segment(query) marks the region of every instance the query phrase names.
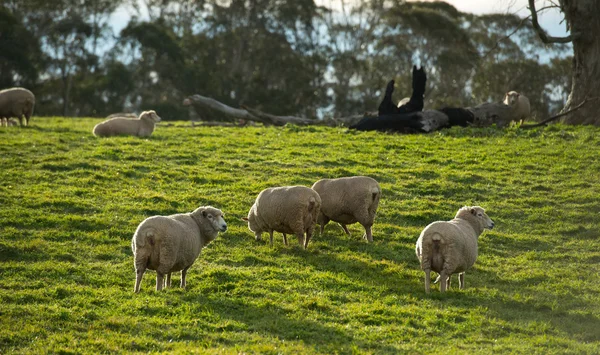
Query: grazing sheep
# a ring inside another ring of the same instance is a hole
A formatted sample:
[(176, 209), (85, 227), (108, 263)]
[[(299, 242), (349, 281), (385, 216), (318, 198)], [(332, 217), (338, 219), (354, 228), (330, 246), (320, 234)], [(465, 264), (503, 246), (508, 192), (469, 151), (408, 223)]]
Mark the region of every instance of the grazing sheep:
[(358, 222), (365, 228), (365, 233), (363, 237), (369, 242), (373, 241), (372, 233), (371, 229), (373, 224), (376, 212), (381, 195), (381, 189), (377, 181), (369, 177), (363, 176), (355, 176), (335, 179), (323, 179), (316, 182), (311, 188), (318, 192), (321, 199), (321, 211), (316, 222), (320, 225), (320, 232), (322, 235), (325, 225), (331, 220), (340, 224), (346, 234), (351, 235), (346, 225)]
[(18, 118), (21, 126), (23, 126), (23, 115), (25, 118), (25, 125), (28, 125), (31, 117), (32, 116), (35, 103), (35, 97), (32, 92), (24, 88), (17, 87), (3, 90), (0, 91), (0, 118), (4, 125), (4, 118), (7, 122), (6, 125), (9, 125), (9, 118), (13, 117)]
[(143, 137), (149, 137), (154, 130), (155, 124), (161, 120), (154, 110), (142, 112), (137, 119), (133, 119), (125, 117), (117, 117), (109, 119), (98, 124), (94, 127), (93, 132), (94, 136), (105, 137), (119, 135), (129, 135)]
[(520, 121), (521, 123), (530, 116), (530, 104), (529, 99), (525, 96), (515, 91), (506, 92), (503, 103), (513, 108), (514, 116), (514, 121)]
[(287, 239), (286, 234), (292, 234), (296, 235), (299, 243), (305, 250), (312, 236), (315, 223), (320, 210), (321, 200), (317, 192), (307, 187), (301, 186), (287, 186), (283, 187), (268, 188), (260, 192), (255, 202), (249, 211), (248, 216), (241, 219), (248, 222), (248, 227), (255, 235), (257, 241), (261, 240), (261, 233), (268, 232), (270, 236), (270, 242), (273, 246), (273, 232), (275, 231), (283, 233), (284, 240), (284, 244), (287, 245)]
[(428, 294), (430, 290), (430, 274), (432, 270), (440, 274), (437, 280), (441, 280), (440, 291), (445, 292), (450, 285), (450, 278), (453, 273), (459, 273), (459, 288), (464, 290), (464, 274), (475, 262), (478, 254), (477, 249), (478, 236), (486, 229), (494, 228), (494, 223), (486, 214), (483, 208), (476, 206), (471, 207), (461, 207), (453, 220), (447, 221), (439, 221), (429, 224), (421, 233), (416, 243), (416, 254), (421, 264), (421, 268), (425, 273), (425, 289)]
[(222, 211), (210, 206), (202, 206), (190, 213), (178, 214), (167, 216), (155, 216), (145, 219), (138, 227), (132, 239), (132, 247), (136, 272), (135, 293), (139, 292), (142, 278), (146, 269), (156, 270), (156, 290), (162, 290), (164, 283), (164, 276), (167, 275), (166, 284), (170, 286), (172, 272), (181, 271), (181, 287), (185, 288), (187, 271), (195, 261), (203, 248), (216, 238), (219, 232), (225, 232), (228, 224), (224, 221)]

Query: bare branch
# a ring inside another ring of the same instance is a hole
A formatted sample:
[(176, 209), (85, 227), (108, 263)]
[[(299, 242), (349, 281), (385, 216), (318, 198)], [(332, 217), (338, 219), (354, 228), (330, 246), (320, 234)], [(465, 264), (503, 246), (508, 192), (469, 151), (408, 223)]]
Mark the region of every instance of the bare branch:
[(581, 35), (578, 33), (571, 33), (571, 35), (564, 37), (557, 37), (549, 36), (545, 31), (539, 24), (537, 16), (537, 11), (535, 7), (535, 0), (528, 0), (529, 4), (529, 9), (531, 13), (531, 21), (533, 26), (542, 42), (546, 44), (555, 43), (567, 43), (571, 42), (579, 37)]
[(581, 108), (589, 101), (596, 100), (600, 99), (600, 97), (587, 98), (587, 96), (580, 104), (573, 108), (569, 110), (556, 115), (536, 124), (527, 125), (523, 125), (518, 128), (526, 129), (538, 127), (546, 125), (546, 124), (559, 118), (567, 115)]

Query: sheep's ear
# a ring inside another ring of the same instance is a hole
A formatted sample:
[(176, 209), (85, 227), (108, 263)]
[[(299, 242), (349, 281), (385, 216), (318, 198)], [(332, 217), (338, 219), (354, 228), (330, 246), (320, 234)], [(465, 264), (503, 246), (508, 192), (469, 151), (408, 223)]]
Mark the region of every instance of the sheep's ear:
[(476, 213), (476, 210), (473, 208), (470, 209), (471, 214), (476, 215), (477, 211)]
[(248, 218), (246, 217), (242, 217), (241, 220), (246, 221), (248, 221)]

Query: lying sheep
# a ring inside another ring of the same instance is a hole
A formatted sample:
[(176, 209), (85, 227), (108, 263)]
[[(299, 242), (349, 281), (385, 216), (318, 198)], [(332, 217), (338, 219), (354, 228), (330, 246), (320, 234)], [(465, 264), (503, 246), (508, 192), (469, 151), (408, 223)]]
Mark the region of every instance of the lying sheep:
[(222, 211), (210, 206), (202, 206), (190, 213), (165, 216), (155, 216), (145, 219), (138, 227), (132, 239), (132, 247), (136, 272), (135, 293), (139, 292), (142, 278), (146, 269), (156, 270), (156, 291), (162, 290), (164, 285), (163, 279), (167, 274), (166, 286), (170, 288), (171, 272), (181, 271), (181, 287), (186, 288), (186, 274), (199, 255), (202, 249), (217, 237), (218, 232), (225, 232), (228, 224), (224, 221)]
[(450, 285), (450, 278), (453, 273), (459, 273), (459, 288), (464, 289), (464, 272), (472, 267), (476, 260), (478, 254), (477, 249), (477, 241), (480, 234), (486, 229), (494, 228), (494, 223), (486, 214), (483, 208), (477, 206), (460, 208), (454, 219), (447, 221), (439, 221), (429, 224), (421, 233), (416, 243), (416, 254), (421, 264), (421, 268), (425, 273), (425, 289), (428, 294), (430, 290), (430, 274), (432, 270), (440, 274), (437, 280), (441, 280), (440, 291), (445, 292)]
[(514, 121), (518, 121), (521, 123), (530, 116), (530, 104), (529, 99), (525, 96), (515, 91), (506, 92), (503, 103), (513, 108), (514, 116)]
[(142, 112), (137, 119), (133, 119), (126, 117), (117, 117), (109, 119), (98, 124), (94, 127), (93, 132), (94, 136), (105, 137), (119, 135), (129, 135), (141, 137), (149, 137), (154, 130), (155, 124), (161, 120), (154, 110)]
[(32, 116), (35, 103), (35, 97), (32, 92), (24, 88), (17, 88), (4, 89), (0, 91), (0, 118), (4, 126), (4, 121), (6, 118), (6, 125), (9, 125), (9, 118), (13, 117), (18, 118), (21, 126), (23, 126), (23, 115), (25, 118), (25, 125), (28, 125), (31, 117)]
[(316, 222), (320, 225), (320, 233), (322, 234), (325, 226), (330, 220), (338, 223), (349, 236), (350, 233), (346, 225), (358, 222), (365, 228), (365, 233), (363, 237), (369, 242), (373, 242), (372, 231), (371, 229), (374, 222), (375, 215), (381, 195), (381, 189), (377, 181), (369, 177), (363, 176), (355, 176), (335, 179), (323, 179), (316, 182), (311, 188), (318, 192), (321, 199), (321, 211)]
[(320, 210), (321, 200), (317, 192), (307, 187), (301, 186), (287, 186), (283, 187), (268, 188), (260, 192), (247, 217), (242, 219), (248, 222), (248, 227), (255, 235), (257, 241), (261, 240), (261, 233), (268, 232), (270, 236), (270, 242), (273, 246), (273, 232), (275, 231), (283, 233), (284, 240), (284, 244), (287, 245), (287, 238), (286, 234), (292, 234), (296, 235), (299, 243), (305, 250), (312, 236), (315, 223)]

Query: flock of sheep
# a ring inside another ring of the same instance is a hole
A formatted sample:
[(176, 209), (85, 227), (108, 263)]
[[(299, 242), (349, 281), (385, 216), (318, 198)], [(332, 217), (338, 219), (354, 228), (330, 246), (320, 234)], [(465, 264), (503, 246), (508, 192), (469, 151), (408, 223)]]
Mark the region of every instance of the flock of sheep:
[[(267, 188), (259, 193), (245, 220), (258, 241), (263, 232), (269, 233), (271, 246), (274, 232), (283, 233), (283, 244), (287, 245), (287, 234), (295, 235), (300, 245), (306, 249), (313, 234), (315, 224), (319, 224), (321, 235), (328, 221), (336, 221), (349, 236), (348, 224), (359, 223), (365, 228), (364, 240), (373, 241), (372, 228), (382, 192), (378, 181), (366, 176), (352, 176), (333, 179), (323, 179), (315, 182), (311, 188), (303, 186), (288, 186)], [(222, 211), (210, 206), (202, 206), (190, 213), (149, 217), (139, 224), (132, 238), (132, 248), (136, 273), (134, 292), (139, 292), (143, 275), (147, 269), (156, 270), (156, 291), (170, 286), (172, 273), (181, 271), (181, 287), (185, 287), (187, 270), (192, 266), (203, 248), (216, 238), (219, 232), (224, 232), (228, 229)], [(451, 275), (457, 273), (459, 277), (459, 288), (464, 289), (464, 273), (475, 264), (477, 256), (477, 240), (484, 230), (494, 228), (494, 223), (479, 206), (461, 208), (453, 220), (433, 222), (424, 229), (417, 240), (415, 251), (425, 275), (425, 290), (430, 293), (430, 271), (439, 273), (440, 289), (443, 293), (449, 287)], [(154, 111), (143, 111), (137, 119), (126, 117), (114, 117), (98, 124), (93, 129), (93, 135), (104, 137), (118, 135), (150, 136), (161, 119)], [(0, 91), (0, 117), (3, 126), (12, 117), (18, 117), (22, 126), (23, 115), (27, 125), (33, 112), (35, 98), (31, 91), (21, 88), (15, 88)], [(526, 97), (515, 92), (508, 92), (505, 97), (505, 103), (523, 111), (524, 117), (529, 114), (529, 102)]]

